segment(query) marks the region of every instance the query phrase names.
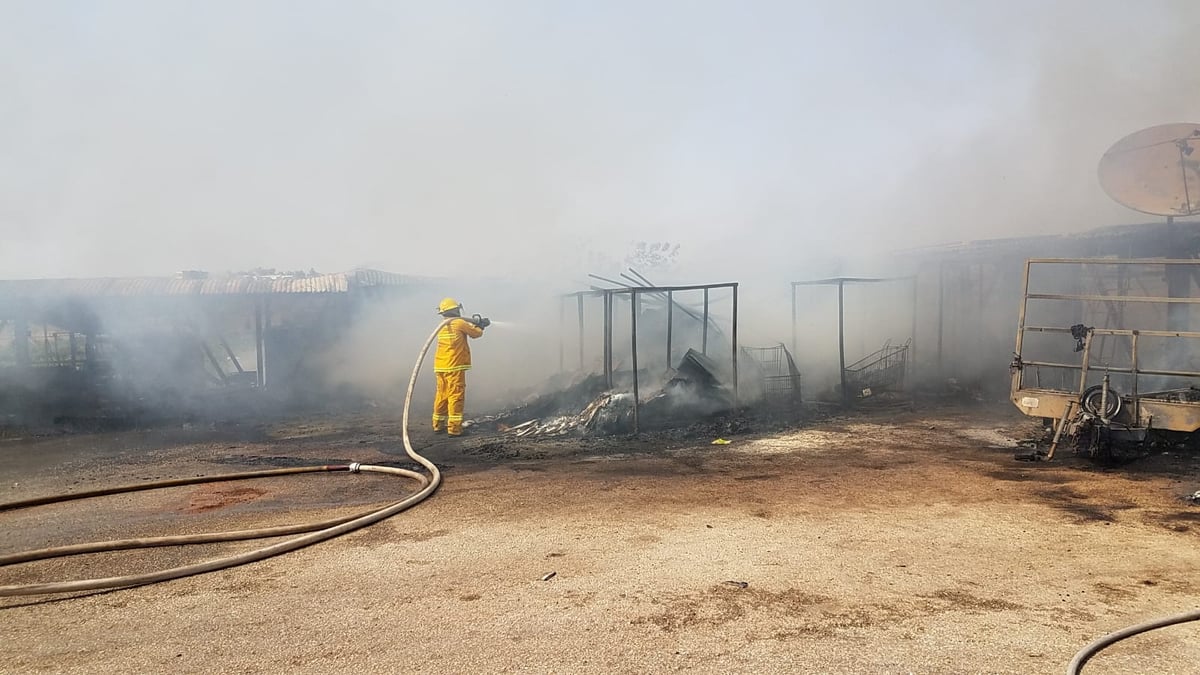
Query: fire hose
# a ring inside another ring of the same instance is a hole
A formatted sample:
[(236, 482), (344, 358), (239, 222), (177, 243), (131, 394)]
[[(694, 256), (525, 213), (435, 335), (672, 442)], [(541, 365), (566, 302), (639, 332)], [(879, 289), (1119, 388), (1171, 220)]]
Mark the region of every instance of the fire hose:
[(1104, 636), (1091, 643), (1077, 653), (1070, 663), (1067, 670), (1068, 675), (1079, 675), (1085, 663), (1102, 650), (1117, 642), (1133, 636), (1153, 630), (1183, 623), (1200, 620), (1200, 609), (1148, 621), (1130, 626)]
[[(370, 472), (402, 476), (417, 481), (421, 487), (416, 493), (379, 509), (345, 517), (312, 523), (223, 532), (117, 540), (38, 549), (0, 556), (0, 566), (64, 556), (142, 548), (224, 542), (303, 534), (293, 539), (240, 554), (143, 574), (60, 582), (0, 586), (0, 597), (75, 592), (140, 586), (248, 564), (327, 540), (384, 520), (423, 501), (440, 486), (442, 478), (439, 468), (412, 448), (408, 425), (411, 401), (421, 366), (430, 347), (441, 329), (453, 319), (446, 319), (433, 331), (420, 350), (410, 378), (403, 406), (402, 437), (406, 454), (428, 471), (429, 475), (400, 468), (353, 463), (347, 464), (284, 468), (161, 481), (50, 496), (0, 504), (0, 512), (102, 496), (198, 484), (317, 472)], [(1200, 609), (1133, 625), (1097, 639), (1078, 652), (1068, 666), (1068, 675), (1079, 675), (1085, 663), (1102, 650), (1121, 640), (1149, 631), (1200, 619)]]
[(0, 566), (64, 556), (142, 548), (236, 541), (301, 534), (295, 538), (239, 554), (148, 573), (70, 581), (0, 586), (0, 597), (64, 593), (140, 586), (233, 567), (259, 561), (333, 538), (384, 520), (423, 501), (440, 487), (442, 476), (438, 467), (413, 449), (408, 429), (410, 406), (420, 368), (431, 345), (437, 338), (439, 331), (453, 319), (447, 319), (438, 325), (420, 350), (410, 378), (403, 406), (402, 427), (403, 444), (408, 457), (423, 467), (429, 475), (401, 468), (352, 463), (348, 464), (282, 468), (184, 479), (175, 479), (44, 497), (0, 504), (0, 512), (102, 496), (188, 485), (305, 473), (350, 471), (378, 473), (400, 476), (417, 481), (420, 489), (407, 497), (377, 509), (350, 516), (312, 523), (223, 532), (116, 540), (47, 548), (0, 556)]

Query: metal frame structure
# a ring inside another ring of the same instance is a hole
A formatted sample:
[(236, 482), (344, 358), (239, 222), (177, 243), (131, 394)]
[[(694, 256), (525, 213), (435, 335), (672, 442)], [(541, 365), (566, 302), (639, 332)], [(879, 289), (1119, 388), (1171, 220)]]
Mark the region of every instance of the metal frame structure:
[[(1143, 375), (1200, 379), (1200, 371), (1143, 368), (1139, 366), (1139, 337), (1152, 337), (1200, 340), (1200, 332), (1170, 329), (1180, 318), (1171, 308), (1200, 303), (1200, 297), (1176, 296), (1171, 278), (1179, 275), (1172, 272), (1191, 266), (1191, 274), (1200, 278), (1200, 260), (1043, 258), (1027, 260), (1024, 272), (1024, 291), (1019, 313), (1011, 383), (1011, 399), (1024, 415), (1055, 419), (1065, 419), (1087, 389), (1088, 375), (1093, 370), (1130, 375), (1132, 391), (1126, 396), (1129, 426), (1188, 432), (1200, 431), (1200, 402), (1168, 400), (1139, 392), (1138, 379)], [(1168, 330), (1150, 330), (1122, 327), (1105, 327), (1087, 328), (1079, 364), (1024, 359), (1023, 349), (1026, 333), (1055, 333), (1072, 335), (1071, 327), (1025, 325), (1029, 300), (1051, 300), (1107, 303), (1112, 307), (1117, 303), (1149, 303), (1167, 305)], [(1029, 293), (1030, 272), (1033, 266), (1044, 264), (1095, 266), (1163, 265), (1168, 271), (1169, 296)], [(1121, 336), (1130, 339), (1130, 365), (1126, 367), (1092, 365), (1092, 342), (1094, 336)], [(1026, 387), (1025, 374), (1030, 369), (1051, 368), (1080, 372), (1077, 390), (1053, 389), (1040, 386)]]
[[(623, 285), (617, 289), (594, 288), (564, 295), (560, 307), (560, 370), (565, 369), (565, 340), (566, 302), (573, 297), (576, 301), (579, 331), (578, 352), (580, 369), (584, 368), (585, 358), (583, 337), (585, 333), (584, 302), (586, 297), (601, 297), (603, 302), (603, 367), (607, 387), (613, 387), (613, 333), (614, 301), (616, 297), (629, 296), (631, 327), (630, 339), (634, 402), (633, 413), (633, 431), (638, 434), (640, 410), (638, 362), (637, 322), (642, 296), (653, 295), (665, 299), (668, 308), (666, 349), (667, 363), (671, 362), (673, 344), (674, 314), (677, 309), (702, 322), (702, 353), (707, 355), (709, 331), (711, 323), (710, 308), (710, 292), (715, 289), (730, 289), (732, 293), (731, 363), (734, 408), (738, 405), (738, 282), (674, 286), (639, 286)], [(675, 294), (690, 291), (703, 291), (702, 315), (698, 318), (687, 308), (676, 302)], [(596, 278), (614, 283), (601, 277)]]
[(871, 278), (861, 277), (838, 277), (807, 281), (791, 281), (792, 339), (792, 354), (798, 353), (797, 310), (797, 288), (801, 286), (825, 286), (836, 285), (838, 290), (838, 338), (840, 389), (843, 403), (849, 402), (849, 395), (846, 372), (844, 316), (844, 288), (846, 284), (863, 284), (908, 281), (912, 286), (913, 308), (912, 313), (912, 326), (909, 347), (909, 359), (915, 358), (915, 342), (917, 319), (917, 276), (906, 276), (902, 277)]

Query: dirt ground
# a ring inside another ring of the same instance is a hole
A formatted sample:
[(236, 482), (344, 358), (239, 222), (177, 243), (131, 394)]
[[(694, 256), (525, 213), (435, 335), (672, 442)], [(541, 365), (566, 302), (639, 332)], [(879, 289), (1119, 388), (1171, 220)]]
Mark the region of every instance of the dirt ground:
[[(111, 672), (637, 672), (1056, 673), (1088, 641), (1127, 624), (1200, 606), (1200, 510), (1180, 498), (1200, 488), (1200, 457), (1172, 452), (1119, 469), (1101, 469), (1072, 458), (1036, 465), (1013, 461), (1014, 442), (1031, 435), (1036, 425), (1002, 406), (849, 415), (778, 433), (729, 436), (730, 445), (658, 439), (500, 443), (486, 436), (447, 442), (417, 433), (417, 444), (445, 469), (445, 486), (426, 502), (379, 525), (261, 563), (146, 587), (68, 597), (0, 598), (0, 671)], [(0, 501), (107, 485), (256, 468), (336, 462), (403, 463), (395, 423), (380, 415), (272, 424), (3, 439), (0, 443)], [(205, 531), (315, 520), (390, 501), (413, 486), (400, 479), (374, 475), (325, 474), (170, 489), (0, 514), (0, 552), (115, 537)], [(261, 546), (245, 542), (97, 555), (0, 568), (0, 584), (72, 579), (152, 570)], [(1135, 637), (1104, 652), (1085, 669), (1090, 673), (1194, 673), (1200, 660), (1200, 623)]]

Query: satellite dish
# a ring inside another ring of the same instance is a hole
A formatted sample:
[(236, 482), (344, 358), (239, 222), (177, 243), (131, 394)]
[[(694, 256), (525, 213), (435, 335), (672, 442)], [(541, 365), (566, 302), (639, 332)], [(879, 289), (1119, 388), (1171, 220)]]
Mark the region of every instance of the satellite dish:
[(1147, 128), (1124, 137), (1110, 148), (1101, 159), (1098, 170), (1099, 182), (1106, 193), (1117, 202), (1134, 210), (1149, 214), (1165, 216), (1188, 216), (1200, 214), (1200, 124), (1176, 123)]

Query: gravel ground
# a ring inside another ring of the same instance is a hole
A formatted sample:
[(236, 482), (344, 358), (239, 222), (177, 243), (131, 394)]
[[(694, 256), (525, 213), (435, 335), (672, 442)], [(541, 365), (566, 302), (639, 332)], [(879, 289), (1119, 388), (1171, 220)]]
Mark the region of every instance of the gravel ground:
[[(1075, 651), (1094, 638), (1130, 623), (1200, 605), (1200, 510), (1179, 499), (1200, 487), (1200, 461), (1189, 455), (1153, 456), (1121, 470), (1102, 470), (1072, 459), (1039, 466), (1012, 461), (1013, 446), (1034, 426), (1005, 408), (853, 415), (778, 434), (730, 436), (728, 447), (688, 440), (501, 442), (485, 436), (452, 442), (417, 439), (447, 472), (444, 487), (424, 504), (379, 525), (262, 563), (146, 587), (85, 595), (0, 599), (0, 672), (645, 672), (1060, 673)], [(274, 424), (0, 440), (0, 501), (113, 484), (254, 468), (338, 461), (401, 462), (394, 428), (382, 419), (348, 418)], [(412, 485), (388, 476), (326, 474), (171, 489), (0, 514), (0, 552), (119, 536), (205, 531), (315, 520), (390, 501)], [(192, 562), (261, 545), (241, 543), (109, 554), (0, 568), (0, 584), (120, 574)], [(1087, 673), (1195, 672), (1200, 659), (1200, 623), (1160, 631), (1117, 645), (1094, 660)]]

